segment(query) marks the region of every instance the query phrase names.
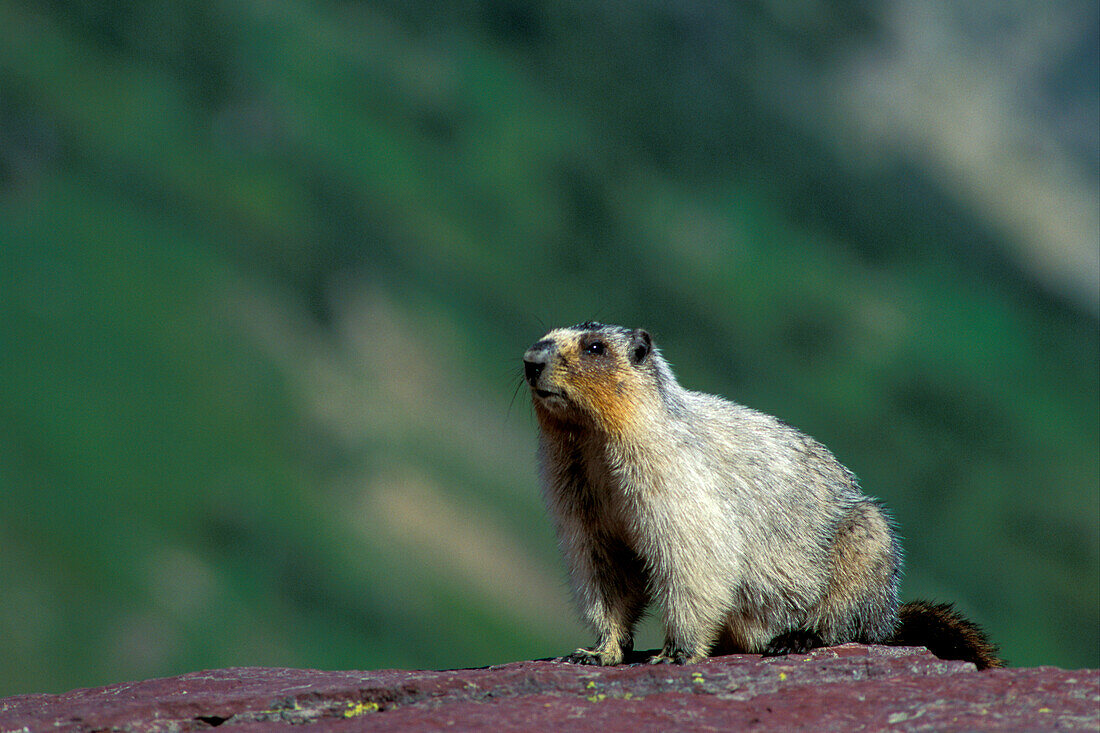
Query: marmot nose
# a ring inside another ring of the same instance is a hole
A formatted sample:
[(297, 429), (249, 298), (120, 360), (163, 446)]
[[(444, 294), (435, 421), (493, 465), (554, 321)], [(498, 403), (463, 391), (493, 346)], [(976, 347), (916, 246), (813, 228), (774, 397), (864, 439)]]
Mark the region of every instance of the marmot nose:
[(554, 345), (553, 341), (549, 339), (543, 339), (530, 347), (523, 357), (526, 380), (533, 388), (550, 359), (550, 355)]
[(525, 378), (529, 385), (535, 386), (546, 364), (531, 361), (524, 359)]

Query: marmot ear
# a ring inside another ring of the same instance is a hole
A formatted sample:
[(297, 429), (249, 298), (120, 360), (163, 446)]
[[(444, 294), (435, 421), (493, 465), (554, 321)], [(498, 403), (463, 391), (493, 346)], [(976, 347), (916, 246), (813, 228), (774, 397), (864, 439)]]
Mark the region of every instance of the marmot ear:
[(641, 329), (636, 329), (632, 334), (630, 349), (629, 354), (632, 365), (639, 365), (645, 361), (652, 349), (652, 341), (649, 333)]

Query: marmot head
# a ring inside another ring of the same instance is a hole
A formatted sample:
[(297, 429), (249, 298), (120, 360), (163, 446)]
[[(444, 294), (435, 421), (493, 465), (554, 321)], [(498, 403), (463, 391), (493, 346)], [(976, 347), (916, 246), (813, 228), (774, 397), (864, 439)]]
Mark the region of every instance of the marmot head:
[(653, 392), (659, 385), (660, 370), (654, 366), (659, 359), (647, 331), (591, 322), (587, 322), (570, 327), (552, 330), (528, 349), (524, 356), (525, 377), (542, 427), (596, 428), (611, 433), (624, 433), (634, 424), (636, 411), (640, 405), (655, 402)]

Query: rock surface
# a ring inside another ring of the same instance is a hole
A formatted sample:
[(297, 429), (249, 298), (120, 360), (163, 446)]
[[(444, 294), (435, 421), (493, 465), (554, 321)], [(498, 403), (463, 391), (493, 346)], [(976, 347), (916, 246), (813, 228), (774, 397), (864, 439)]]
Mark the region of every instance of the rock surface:
[(902, 730), (1049, 729), (1100, 730), (1100, 669), (1069, 671), (1049, 667), (977, 671), (968, 663), (938, 660), (922, 649), (848, 645), (769, 660), (753, 655), (730, 655), (687, 666), (645, 665), (595, 668), (550, 661), (517, 662), (489, 668), (441, 671), (332, 672), (269, 668), (233, 668), (69, 692), (61, 695), (32, 694), (0, 699), (0, 731), (200, 731), (216, 727), (223, 731), (281, 730), (297, 724), (304, 731), (351, 730), (524, 729), (631, 731), (654, 729), (727, 730), (733, 729)]

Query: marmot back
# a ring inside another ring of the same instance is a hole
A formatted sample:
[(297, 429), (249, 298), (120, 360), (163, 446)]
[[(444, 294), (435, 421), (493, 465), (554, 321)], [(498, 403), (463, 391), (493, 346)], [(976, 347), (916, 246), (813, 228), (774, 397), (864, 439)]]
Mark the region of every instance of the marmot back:
[[(582, 614), (599, 636), (593, 649), (579, 649), (568, 658), (581, 663), (618, 664), (632, 647), (633, 629), (647, 606), (655, 602), (665, 610), (665, 647), (651, 662), (692, 662), (718, 650), (780, 654), (847, 642), (890, 642), (900, 622), (897, 595), (902, 561), (896, 535), (880, 504), (862, 494), (853, 475), (820, 444), (774, 418), (721, 398), (682, 389), (646, 331), (590, 322), (552, 331), (525, 352), (524, 367), (540, 427), (539, 452), (546, 498)], [(999, 665), (985, 637), (982, 653), (965, 653), (981, 667)]]

